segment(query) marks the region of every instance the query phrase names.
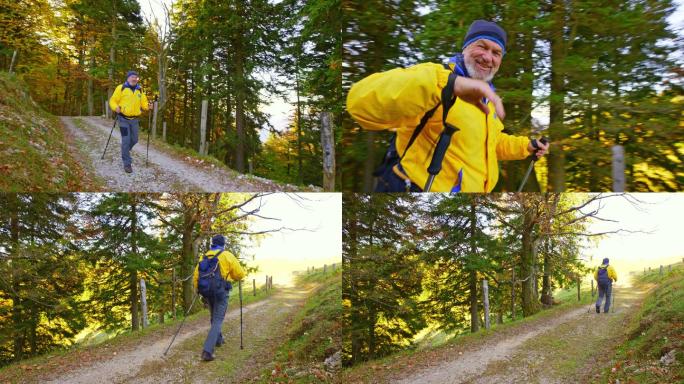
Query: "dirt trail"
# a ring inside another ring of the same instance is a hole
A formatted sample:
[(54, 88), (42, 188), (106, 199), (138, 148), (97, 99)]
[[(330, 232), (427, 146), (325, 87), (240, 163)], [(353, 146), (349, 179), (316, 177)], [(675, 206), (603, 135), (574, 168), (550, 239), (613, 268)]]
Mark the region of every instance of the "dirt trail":
[[(208, 317), (204, 317), (185, 324), (166, 357), (162, 356), (170, 341), (170, 337), (166, 337), (148, 340), (156, 336), (151, 335), (141, 338), (137, 345), (119, 352), (107, 360), (101, 360), (91, 364), (82, 366), (77, 370), (52, 379), (47, 383), (61, 383), (74, 384), (99, 382), (104, 383), (164, 383), (187, 382), (194, 382), (211, 382), (213, 373), (227, 358), (234, 359), (241, 354), (250, 357), (252, 351), (257, 355), (263, 351), (255, 350), (254, 345), (272, 345), (275, 349), (284, 338), (283, 332), (286, 317), (294, 313), (302, 304), (311, 290), (292, 288), (279, 288), (272, 297), (243, 307), (245, 349), (240, 352), (239, 331), (240, 312), (238, 307), (229, 308), (224, 321), (223, 332), (226, 344), (215, 351), (216, 361), (209, 363), (202, 363), (199, 359), (204, 339), (209, 329)], [(237, 369), (233, 374), (242, 378), (232, 381), (228, 375), (222, 375), (220, 382), (235, 382), (244, 381), (243, 373), (253, 374), (261, 369), (261, 363), (257, 357)], [(199, 364), (211, 364), (211, 369), (200, 370)], [(269, 329), (274, 321), (281, 322), (283, 326)], [(251, 363), (253, 369), (246, 369)], [(250, 350), (249, 354), (243, 353)]]
[(135, 145), (131, 153), (133, 160), (133, 174), (124, 173), (121, 157), (119, 128), (115, 128), (104, 159), (100, 159), (114, 121), (96, 117), (66, 117), (59, 117), (69, 133), (75, 140), (73, 151), (81, 154), (80, 158), (84, 159), (86, 167), (92, 169), (97, 176), (103, 180), (107, 191), (126, 192), (200, 191), (207, 192), (291, 191), (298, 188), (290, 185), (278, 184), (269, 180), (253, 177), (246, 177), (240, 174), (188, 156), (172, 155), (171, 151), (158, 148), (154, 142), (150, 142), (149, 155), (149, 165), (145, 166), (147, 137), (145, 132), (140, 132), (139, 142)]
[(509, 337), (501, 338), (494, 337), (488, 342), (478, 344), (475, 348), (467, 349), (455, 359), (444, 362), (436, 362), (424, 370), (411, 372), (401, 380), (395, 381), (403, 384), (416, 383), (477, 383), (482, 384), (505, 383), (544, 383), (591, 382), (590, 378), (608, 357), (622, 335), (624, 322), (639, 306), (646, 292), (625, 285), (616, 287), (615, 312), (606, 314), (596, 314), (592, 305), (573, 309), (557, 317), (551, 318), (528, 327), (522, 325), (519, 330)]

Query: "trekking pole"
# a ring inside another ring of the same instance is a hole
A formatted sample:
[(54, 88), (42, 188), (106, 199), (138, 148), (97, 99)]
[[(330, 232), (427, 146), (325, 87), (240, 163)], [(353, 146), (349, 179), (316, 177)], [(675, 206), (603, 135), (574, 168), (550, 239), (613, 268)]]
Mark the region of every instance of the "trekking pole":
[(186, 312), (184, 317), (182, 321), (172, 339), (169, 345), (165, 351), (163, 355), (166, 356), (168, 352), (176, 338), (182, 327), (187, 317), (194, 305), (199, 295), (196, 294), (190, 306)]
[(241, 281), (242, 280), (238, 281), (239, 291), (240, 315), (240, 348), (242, 351), (243, 347), (243, 326), (242, 305), (242, 294)]
[(106, 153), (107, 148), (112, 136), (114, 128), (115, 128), (117, 121), (117, 114), (118, 113), (114, 112), (114, 126), (113, 124), (111, 131), (110, 129), (110, 134), (108, 140), (107, 140), (105, 148), (101, 157), (101, 160), (103, 160)]
[(612, 306), (612, 313), (615, 313), (615, 294), (616, 292), (614, 290), (610, 293), (612, 293), (611, 297), (612, 301), (611, 308)]
[[(521, 184), (517, 191), (517, 192), (521, 192), (525, 185), (531, 173), (534, 168), (534, 165), (538, 159), (536, 155), (539, 149), (539, 147), (536, 140), (533, 140), (532, 143), (533, 147), (537, 150), (531, 155), (530, 154), (531, 161)], [(548, 144), (548, 140), (545, 136), (538, 140), (544, 144)]]

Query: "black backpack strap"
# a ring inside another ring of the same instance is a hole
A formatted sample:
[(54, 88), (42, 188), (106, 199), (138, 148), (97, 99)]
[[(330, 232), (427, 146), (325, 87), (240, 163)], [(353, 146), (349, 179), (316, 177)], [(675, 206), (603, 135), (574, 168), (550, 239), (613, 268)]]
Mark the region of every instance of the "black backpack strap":
[[(404, 157), (409, 149), (420, 134), (424, 128), (428, 120), (433, 116), (435, 112), (441, 105), (443, 108), (443, 124), (445, 124), (447, 113), (448, 115), (449, 110), (453, 105), (455, 101), (455, 97), (446, 107), (443, 101), (444, 99), (445, 89), (449, 88), (452, 90), (450, 95), (453, 95), (453, 81), (448, 80), (447, 84), (442, 90), (440, 103), (425, 113), (421, 119), (419, 123), (414, 130), (404, 151), (400, 159), (400, 162)], [(451, 80), (455, 73), (451, 67), (447, 64), (443, 64), (445, 68), (450, 71), (449, 79)]]

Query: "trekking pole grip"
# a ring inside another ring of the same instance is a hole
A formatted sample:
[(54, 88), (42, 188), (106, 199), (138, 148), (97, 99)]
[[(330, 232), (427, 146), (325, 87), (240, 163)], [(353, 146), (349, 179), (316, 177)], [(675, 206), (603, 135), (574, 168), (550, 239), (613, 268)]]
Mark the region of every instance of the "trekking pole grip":
[[(531, 154), (528, 158), (533, 161), (535, 161), (539, 160), (537, 156), (537, 152), (538, 153), (540, 149), (536, 138), (531, 141), (533, 147), (535, 148), (535, 152)], [(547, 143), (548, 145), (549, 141), (547, 137), (541, 137), (538, 141), (546, 145)]]
[(449, 124), (446, 124), (444, 131), (441, 133), (431, 160), (431, 162), (428, 168), (428, 173), (431, 175), (437, 175), (441, 171), (442, 167), (442, 163), (447, 150), (450, 144), (451, 139), (453, 134), (456, 132), (456, 128)]

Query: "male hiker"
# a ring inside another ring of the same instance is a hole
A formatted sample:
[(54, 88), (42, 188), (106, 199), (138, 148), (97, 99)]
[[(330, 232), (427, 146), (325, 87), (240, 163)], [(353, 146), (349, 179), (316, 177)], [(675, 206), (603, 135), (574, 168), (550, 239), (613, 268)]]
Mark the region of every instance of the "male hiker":
[(133, 147), (138, 141), (138, 136), (139, 124), (138, 117), (143, 111), (147, 111), (151, 109), (151, 105), (138, 82), (139, 78), (138, 73), (134, 71), (129, 71), (125, 82), (121, 85), (117, 86), (109, 101), (110, 108), (117, 113), (117, 117), (121, 135), (121, 152), (125, 173), (132, 173), (132, 159), (130, 153)]
[(617, 281), (617, 275), (613, 267), (609, 265), (609, 259), (604, 257), (602, 265), (598, 267), (594, 274), (594, 277), (598, 284), (598, 298), (596, 302), (596, 313), (600, 313), (601, 302), (605, 295), (604, 313), (608, 313), (611, 301), (612, 293), (612, 283)]
[(201, 257), (193, 276), (195, 288), (208, 304), (211, 315), (211, 327), (203, 347), (201, 358), (205, 361), (215, 360), (213, 355), (215, 347), (223, 345), (223, 337), (221, 331), (222, 325), (227, 307), (227, 300), (232, 286), (229, 280), (236, 281), (241, 280), (246, 274), (236, 257), (224, 249), (225, 245), (225, 238), (221, 235), (212, 236), (210, 251)]
[[(548, 144), (522, 137), (512, 136), (502, 132), (505, 113), (501, 100), (495, 92), (491, 81), (499, 68), (506, 50), (507, 33), (495, 23), (477, 19), (470, 27), (465, 37), (462, 52), (450, 58), (448, 68), (440, 64), (425, 63), (371, 75), (352, 85), (347, 98), (347, 111), (365, 130), (392, 130), (396, 132), (382, 165), (375, 174), (378, 178), (376, 192), (421, 191), (428, 178), (428, 171), (440, 134), (444, 128), (441, 100), (442, 91), (457, 97), (446, 118), (446, 123), (456, 128), (442, 163), (442, 168), (435, 178), (431, 190), (435, 192), (490, 192), (496, 185), (498, 178), (498, 160), (522, 160), (533, 152), (539, 158), (548, 152)], [(456, 76), (452, 89), (446, 89), (452, 71)]]

